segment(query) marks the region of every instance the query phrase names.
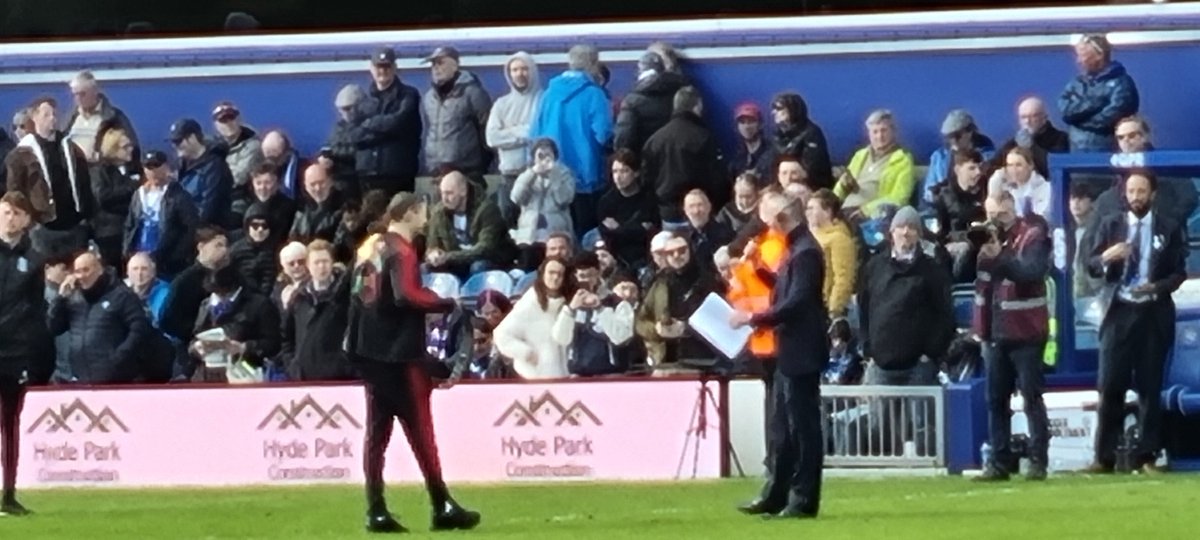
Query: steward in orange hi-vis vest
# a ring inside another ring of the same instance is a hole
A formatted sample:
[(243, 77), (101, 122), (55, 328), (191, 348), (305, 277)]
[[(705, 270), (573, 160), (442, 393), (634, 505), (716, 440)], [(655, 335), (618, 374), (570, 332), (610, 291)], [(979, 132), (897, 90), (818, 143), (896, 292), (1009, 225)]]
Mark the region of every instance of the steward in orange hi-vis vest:
[[(735, 309), (754, 314), (762, 313), (769, 307), (771, 293), (779, 266), (787, 257), (787, 239), (783, 234), (769, 228), (753, 240), (757, 248), (748, 249), (742, 260), (733, 264), (731, 270), (733, 275), (728, 288), (727, 299)], [(756, 358), (773, 357), (776, 349), (774, 331), (769, 327), (757, 327), (751, 336), (748, 349)]]

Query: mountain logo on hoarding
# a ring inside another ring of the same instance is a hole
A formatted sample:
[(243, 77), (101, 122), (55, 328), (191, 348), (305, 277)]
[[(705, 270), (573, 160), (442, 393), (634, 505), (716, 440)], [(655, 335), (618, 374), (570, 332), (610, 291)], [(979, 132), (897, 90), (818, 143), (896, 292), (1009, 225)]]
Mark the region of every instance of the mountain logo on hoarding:
[(585, 405), (580, 401), (576, 401), (569, 406), (564, 406), (551, 392), (547, 391), (537, 398), (530, 397), (527, 404), (519, 400), (515, 400), (494, 423), (495, 427), (510, 425), (519, 427), (530, 426), (540, 427), (545, 425), (560, 427), (565, 425), (578, 427), (584, 425), (585, 421), (597, 426), (603, 425), (600, 419)]
[(39, 431), (45, 433), (111, 433), (117, 430), (128, 433), (130, 430), (112, 410), (106, 406), (98, 412), (93, 411), (82, 399), (78, 398), (69, 404), (59, 406), (57, 410), (53, 407), (47, 408), (32, 424), (27, 430), (27, 434)]
[(362, 429), (361, 423), (356, 419), (339, 403), (327, 409), (316, 401), (309, 393), (304, 398), (298, 401), (292, 400), (289, 405), (277, 404), (260, 423), (256, 429), (262, 430), (274, 425), (274, 429), (278, 430), (299, 429), (308, 429), (319, 430), (324, 429), (341, 430), (347, 425), (352, 426), (357, 429)]

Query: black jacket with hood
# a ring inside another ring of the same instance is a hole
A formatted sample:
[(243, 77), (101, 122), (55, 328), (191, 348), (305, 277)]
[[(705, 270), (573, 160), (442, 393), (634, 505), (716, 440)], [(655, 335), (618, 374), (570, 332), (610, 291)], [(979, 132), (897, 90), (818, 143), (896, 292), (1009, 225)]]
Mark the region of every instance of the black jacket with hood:
[(292, 241), (298, 241), (306, 244), (318, 238), (334, 243), (344, 212), (344, 197), (338, 190), (332, 190), (324, 202), (308, 201), (297, 213), (289, 237)]
[(614, 149), (625, 148), (639, 153), (649, 138), (669, 122), (672, 116), (674, 97), (678, 90), (689, 84), (687, 79), (681, 74), (670, 72), (662, 72), (637, 81), (631, 92), (622, 99), (614, 128)]
[(775, 142), (776, 155), (788, 155), (798, 159), (808, 176), (808, 184), (814, 191), (821, 188), (833, 189), (834, 181), (827, 142), (822, 129), (810, 119), (807, 105), (803, 98), (795, 94), (786, 94), (777, 99), (788, 111), (792, 122), (777, 127)]
[(391, 86), (381, 92), (372, 82), (366, 96), (355, 106), (354, 121), (348, 131), (348, 136), (356, 148), (356, 169), (360, 177), (381, 177), (405, 179), (416, 178), (418, 171), (418, 161), (421, 150), (422, 122), (419, 108), (421, 97), (416, 89), (403, 83), (397, 77)]
[(255, 242), (249, 235), (249, 223), (253, 220), (264, 220), (270, 222), (271, 217), (265, 204), (257, 202), (247, 211), (243, 222), (247, 230), (246, 235), (235, 243), (230, 250), (230, 261), (239, 274), (244, 284), (264, 296), (271, 293), (278, 270), (277, 253), (283, 236), (278, 234), (272, 229), (268, 237), (263, 242)]

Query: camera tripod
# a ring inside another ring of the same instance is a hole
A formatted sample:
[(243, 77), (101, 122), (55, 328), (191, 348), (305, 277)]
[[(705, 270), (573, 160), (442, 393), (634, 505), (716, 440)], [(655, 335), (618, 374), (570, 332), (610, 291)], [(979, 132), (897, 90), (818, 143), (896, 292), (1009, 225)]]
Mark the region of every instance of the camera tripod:
[[(700, 385), (694, 405), (689, 428), (686, 434), (676, 474), (676, 479), (682, 478), (684, 466), (690, 446), (692, 455), (692, 471), (691, 478), (696, 478), (699, 470), (700, 441), (708, 437), (709, 422), (708, 417), (710, 405), (720, 419), (724, 418), (722, 404), (726, 410), (728, 406), (727, 400), (723, 403), (717, 399), (709, 385), (714, 375), (704, 372), (699, 379)], [(725, 477), (731, 476), (730, 459), (736, 468), (739, 477), (746, 477), (740, 460), (730, 440), (728, 421), (719, 424), (720, 476)], [(728, 377), (717, 376), (719, 388), (723, 391), (722, 396), (727, 396)]]

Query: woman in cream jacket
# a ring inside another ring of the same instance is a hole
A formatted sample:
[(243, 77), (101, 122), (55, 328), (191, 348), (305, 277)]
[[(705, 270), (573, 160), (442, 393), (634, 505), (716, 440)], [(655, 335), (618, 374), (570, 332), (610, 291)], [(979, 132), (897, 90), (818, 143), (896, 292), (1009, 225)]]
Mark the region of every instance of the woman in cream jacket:
[(494, 343), (501, 355), (512, 359), (514, 371), (523, 379), (545, 379), (567, 377), (568, 348), (552, 337), (552, 331), (571, 294), (567, 264), (558, 259), (546, 259), (539, 268), (538, 276), (533, 286), (516, 302), (511, 311), (495, 329), (493, 335)]

